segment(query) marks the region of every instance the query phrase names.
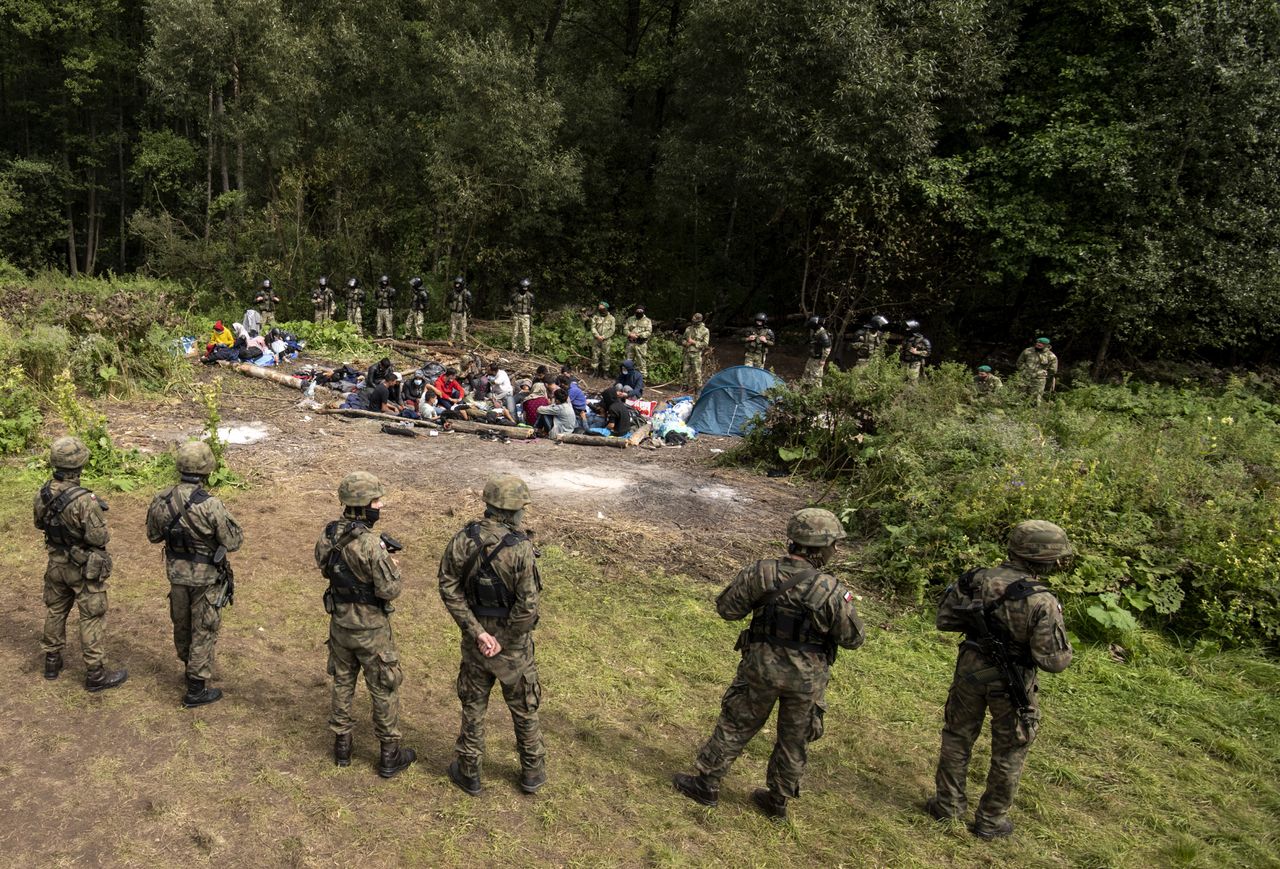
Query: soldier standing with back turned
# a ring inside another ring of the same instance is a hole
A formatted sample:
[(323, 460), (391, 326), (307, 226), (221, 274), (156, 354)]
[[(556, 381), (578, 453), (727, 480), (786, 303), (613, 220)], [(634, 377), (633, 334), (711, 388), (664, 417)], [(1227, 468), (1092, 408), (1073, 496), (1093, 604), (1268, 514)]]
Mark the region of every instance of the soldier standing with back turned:
[(823, 735), (824, 696), (837, 648), (857, 649), (865, 641), (864, 629), (853, 604), (854, 594), (822, 567), (829, 563), (845, 533), (837, 517), (828, 510), (808, 508), (795, 512), (788, 523), (787, 534), (791, 541), (786, 558), (761, 560), (745, 567), (716, 600), (717, 611), (724, 620), (739, 620), (750, 614), (752, 623), (739, 636), (736, 646), (743, 653), (737, 674), (723, 697), (721, 714), (711, 737), (700, 749), (695, 764), (698, 775), (678, 774), (673, 778), (676, 789), (699, 804), (716, 807), (722, 778), (778, 704), (777, 737), (767, 770), (767, 789), (755, 789), (751, 798), (760, 811), (776, 821), (787, 818), (787, 800), (798, 797), (809, 743)]
[(350, 766), (354, 722), (351, 711), (358, 678), (362, 669), (372, 701), (374, 729), (381, 745), (378, 774), (387, 779), (406, 769), (416, 758), (416, 751), (400, 746), (399, 691), (403, 676), (391, 627), (392, 602), (403, 591), (400, 570), (390, 550), (399, 550), (399, 544), (371, 530), (379, 518), (385, 491), (377, 478), (366, 471), (348, 473), (337, 489), (343, 518), (328, 524), (315, 544), (314, 559), (329, 583), (323, 604), (330, 617), (328, 673), (333, 677), (330, 728), (335, 735), (334, 756), (336, 766)]
[(537, 553), (528, 536), (521, 531), (525, 509), (530, 502), (528, 487), (521, 478), (503, 474), (487, 481), (482, 492), (486, 507), (483, 519), (468, 524), (448, 545), (439, 565), (440, 597), (461, 630), (461, 660), (457, 686), (463, 721), (448, 774), (455, 785), (472, 796), (481, 792), (481, 767), (484, 750), (485, 715), (494, 682), (498, 682), (512, 717), (521, 765), (520, 790), (532, 795), (546, 783), (545, 752), (538, 715), (541, 696), (532, 633), (538, 622), (541, 585), (536, 563)]
[(146, 529), (149, 542), (164, 543), (166, 571), (171, 586), (169, 598), (175, 648), (185, 667), (187, 689), (181, 703), (189, 709), (220, 700), (223, 691), (206, 686), (212, 677), (215, 648), (220, 625), (222, 607), (231, 603), (234, 584), (227, 553), (238, 551), (243, 541), (242, 530), (221, 501), (204, 490), (209, 476), (216, 468), (216, 461), (208, 444), (194, 441), (182, 444), (176, 452), (180, 482), (156, 495), (147, 512)]
[[(964, 819), (968, 813), (966, 783), (972, 747), (980, 733), (988, 709), (991, 715), (992, 753), (986, 787), (970, 831), (979, 838), (992, 839), (1011, 835), (1014, 826), (1007, 814), (1013, 802), (1028, 750), (1036, 735), (1039, 721), (1037, 669), (1056, 673), (1065, 670), (1073, 658), (1059, 602), (1042, 578), (1069, 567), (1074, 552), (1064, 529), (1044, 520), (1020, 522), (1010, 534), (1007, 546), (1008, 559), (996, 568), (970, 570), (947, 588), (936, 619), (938, 630), (965, 632), (946, 705), (934, 796), (926, 802), (926, 811), (937, 820)], [(1002, 649), (1010, 672), (1016, 680), (1012, 691), (999, 663)]]
[(126, 682), (127, 670), (107, 670), (105, 650), (106, 616), (108, 608), (106, 585), (113, 565), (106, 548), (109, 538), (106, 520), (107, 505), (79, 484), (81, 471), (90, 454), (80, 438), (60, 437), (52, 443), (50, 457), (54, 477), (37, 492), (33, 502), (34, 527), (44, 532), (48, 555), (43, 598), (47, 610), (42, 639), (45, 679), (57, 679), (63, 667), (66, 620), (73, 604), (78, 607), (80, 640), (87, 671), (85, 686), (90, 693), (112, 688)]

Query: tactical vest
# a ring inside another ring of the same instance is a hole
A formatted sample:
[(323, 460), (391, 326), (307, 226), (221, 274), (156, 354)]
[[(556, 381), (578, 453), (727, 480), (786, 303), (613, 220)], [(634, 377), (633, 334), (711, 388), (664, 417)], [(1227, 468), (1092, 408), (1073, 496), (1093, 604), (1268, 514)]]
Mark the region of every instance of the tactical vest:
[(779, 563), (776, 559), (762, 562), (762, 568), (771, 590), (755, 610), (747, 632), (748, 643), (767, 642), (773, 645), (804, 651), (827, 652), (831, 646), (828, 636), (813, 624), (812, 611), (797, 602), (780, 602), (783, 595), (804, 580), (817, 577), (821, 571), (811, 568), (801, 570), (779, 586)]
[(457, 314), (465, 313), (469, 307), (469, 294), (465, 290), (460, 292), (451, 292), (448, 299), (451, 312)]
[(811, 341), (811, 346), (810, 350), (812, 359), (821, 359), (825, 351), (831, 347), (832, 343), (831, 338), (824, 328), (816, 331)]
[(395, 289), (390, 287), (379, 287), (375, 292), (377, 304), (382, 308), (389, 308), (393, 306), (395, 293)]
[(519, 315), (531, 315), (533, 306), (533, 293), (513, 294), (512, 300), (513, 312)]
[(417, 311), (424, 311), (428, 308), (430, 299), (429, 292), (425, 289), (416, 291), (413, 302), (413, 308)]
[(330, 581), (326, 594), (334, 603), (356, 603), (383, 606), (385, 602), (376, 596), (374, 585), (360, 580), (351, 569), (344, 558), (345, 549), (360, 536), (370, 531), (369, 526), (359, 522), (353, 522), (341, 537), (337, 536), (338, 520), (327, 524), (324, 533), (332, 545), (322, 567), (322, 575)]
[[(995, 611), (1009, 602), (1019, 602), (1037, 593), (1051, 591), (1047, 585), (1031, 579), (1019, 579), (1009, 584), (999, 596), (989, 604), (983, 604), (982, 617), (990, 634), (1000, 639), (1013, 654), (1015, 664), (1031, 669), (1036, 666), (1028, 644), (1014, 639), (1004, 623), (994, 617)], [(958, 587), (961, 593), (980, 601), (982, 594), (981, 586), (973, 582), (974, 578), (981, 568), (977, 568), (966, 572), (959, 578)], [(981, 638), (966, 633), (966, 640), (960, 645), (985, 653)]]
[(51, 546), (64, 549), (84, 545), (83, 535), (65, 526), (62, 516), (65, 510), (72, 502), (91, 493), (87, 489), (73, 485), (56, 496), (51, 493), (52, 480), (42, 488), (41, 495), (43, 510), (42, 520), (46, 543)]
[(187, 516), (191, 508), (207, 501), (211, 496), (201, 488), (196, 488), (184, 506), (176, 508), (172, 492), (168, 504), (171, 511), (171, 518), (164, 532), (166, 552), (169, 558), (203, 564), (214, 564), (210, 542), (198, 535), (183, 521)]
[(492, 565), (494, 558), (504, 549), (518, 544), (528, 539), (525, 535), (515, 531), (510, 531), (486, 553), (480, 535), (479, 522), (473, 522), (466, 525), (465, 532), (476, 548), (464, 568), (464, 592), (468, 605), (476, 617), (507, 618), (515, 601), (514, 593), (497, 574)]
[[(922, 335), (916, 334), (909, 337), (903, 342), (902, 349), (900, 353), (900, 361), (905, 362), (923, 362), (931, 352), (931, 342)], [(923, 355), (914, 355), (908, 352), (909, 347), (923, 352)]]

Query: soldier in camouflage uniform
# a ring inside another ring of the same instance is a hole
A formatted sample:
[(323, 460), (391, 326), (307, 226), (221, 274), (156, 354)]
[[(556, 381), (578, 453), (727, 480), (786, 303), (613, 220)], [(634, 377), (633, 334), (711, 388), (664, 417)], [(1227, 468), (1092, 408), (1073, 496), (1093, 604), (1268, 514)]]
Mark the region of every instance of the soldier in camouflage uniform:
[(801, 380), (801, 384), (816, 388), (821, 386), (826, 362), (831, 351), (832, 340), (819, 317), (815, 316), (809, 318), (807, 325), (810, 331), (810, 351)]
[(346, 285), (346, 317), (348, 322), (352, 324), (357, 335), (363, 335), (362, 314), (362, 308), (364, 300), (364, 291), (360, 288), (358, 278), (350, 277)]
[(217, 467), (211, 448), (205, 442), (187, 442), (178, 447), (176, 460), (181, 482), (156, 494), (145, 517), (147, 536), (151, 543), (164, 543), (166, 571), (171, 586), (169, 597), (175, 649), (185, 665), (186, 692), (181, 701), (187, 709), (214, 702), (222, 697), (221, 689), (206, 686), (212, 677), (215, 649), (221, 622), (221, 608), (230, 603), (234, 586), (227, 553), (238, 551), (243, 542), (242, 530), (221, 501), (204, 490), (209, 476)]
[(697, 392), (702, 388), (702, 358), (709, 347), (710, 332), (703, 322), (703, 314), (695, 313), (684, 333), (682, 341), (683, 353), (683, 379), (685, 387)]
[(590, 351), (594, 374), (598, 377), (610, 377), (610, 348), (611, 340), (616, 330), (616, 321), (609, 309), (608, 302), (600, 301), (597, 306), (596, 313), (589, 318), (589, 330), (591, 338)]
[(623, 331), (626, 337), (626, 347), (624, 359), (632, 360), (644, 378), (648, 378), (647, 358), (648, 354), (648, 342), (653, 333), (653, 323), (646, 315), (646, 311), (644, 305), (638, 305), (634, 307), (633, 315), (625, 320), (623, 326)]
[(513, 351), (520, 349), (521, 345), (521, 337), (523, 337), (523, 352), (528, 353), (530, 349), (531, 316), (533, 311), (534, 295), (531, 290), (531, 280), (526, 277), (520, 281), (510, 300), (510, 307), (513, 313), (513, 327), (511, 347)]
[(380, 277), (379, 284), (375, 292), (376, 314), (376, 337), (394, 337), (393, 310), (398, 290), (390, 285), (389, 276), (384, 274)]
[(1016, 362), (1016, 367), (1019, 384), (1028, 397), (1034, 397), (1037, 403), (1041, 401), (1047, 385), (1050, 392), (1056, 391), (1056, 377), (1058, 370), (1058, 359), (1051, 349), (1050, 338), (1040, 336), (1033, 345), (1026, 348), (1021, 352)]
[(1003, 383), (1000, 377), (994, 373), (992, 367), (988, 365), (980, 365), (977, 370), (974, 380), (974, 391), (980, 397), (991, 396), (1003, 389)]
[(908, 380), (914, 383), (919, 380), (932, 349), (931, 342), (919, 331), (920, 323), (915, 320), (907, 320), (904, 325), (907, 333), (902, 343), (900, 351), (900, 360), (906, 368)]
[(313, 318), (315, 323), (325, 323), (333, 318), (335, 302), (333, 290), (328, 284), (328, 276), (320, 276), (317, 287), (311, 291), (311, 297), (314, 309)]
[(127, 680), (127, 670), (107, 670), (105, 650), (106, 616), (108, 608), (106, 585), (113, 565), (106, 548), (109, 538), (105, 515), (108, 506), (80, 484), (80, 473), (90, 454), (81, 439), (63, 436), (52, 443), (50, 458), (54, 477), (37, 492), (33, 504), (34, 527), (44, 532), (48, 555), (43, 598), (47, 610), (42, 639), (45, 679), (57, 679), (63, 667), (66, 621), (73, 603), (78, 609), (80, 640), (87, 671), (85, 686), (91, 693), (113, 688)]
[(752, 614), (750, 626), (739, 635), (737, 647), (743, 654), (736, 676), (723, 696), (721, 713), (714, 732), (698, 753), (695, 765), (699, 775), (676, 774), (673, 781), (677, 791), (706, 806), (717, 806), (720, 782), (750, 740), (766, 722), (774, 706), (778, 704), (777, 737), (767, 770), (767, 788), (754, 791), (751, 799), (764, 814), (776, 820), (786, 819), (788, 799), (798, 797), (809, 743), (823, 735), (824, 694), (837, 647), (856, 649), (865, 641), (864, 629), (853, 604), (854, 596), (835, 576), (823, 571), (845, 533), (837, 517), (827, 510), (808, 508), (795, 512), (788, 523), (787, 534), (791, 541), (786, 558), (762, 560), (745, 567), (717, 599), (717, 611), (725, 620), (738, 620)]
[(774, 332), (767, 327), (768, 316), (763, 312), (757, 314), (754, 319), (755, 326), (745, 339), (746, 348), (744, 365), (753, 367), (764, 368), (768, 349), (774, 346), (776, 342)]
[(259, 293), (254, 298), (254, 306), (258, 311), (261, 317), (261, 328), (256, 331), (261, 331), (268, 325), (274, 323), (274, 317), (275, 305), (282, 300), (274, 294), (272, 282), (268, 279), (263, 279)]
[(455, 746), (456, 757), (447, 770), (451, 780), (467, 794), (479, 794), (484, 741), (484, 719), (493, 685), (497, 680), (512, 717), (522, 772), (518, 787), (530, 795), (546, 784), (545, 751), (538, 716), (541, 695), (532, 634), (538, 622), (541, 585), (536, 563), (537, 552), (529, 538), (521, 530), (524, 510), (530, 501), (527, 485), (518, 477), (503, 474), (487, 481), (482, 492), (487, 508), (483, 519), (470, 523), (451, 540), (438, 567), (441, 599), (461, 630), (461, 663), (456, 686), (462, 710), (462, 724)]
[[(972, 747), (980, 733), (988, 709), (991, 713), (992, 757), (985, 790), (970, 830), (984, 840), (1011, 835), (1014, 826), (1007, 816), (1015, 796), (1028, 750), (1035, 737), (1039, 721), (1037, 668), (1054, 673), (1063, 671), (1072, 661), (1072, 648), (1067, 638), (1059, 602), (1041, 578), (1068, 565), (1074, 553), (1065, 531), (1051, 522), (1035, 520), (1019, 523), (1009, 535), (1007, 560), (996, 568), (970, 570), (947, 589), (936, 618), (939, 630), (965, 632), (946, 706), (935, 794), (926, 804), (926, 811), (937, 820), (963, 819), (967, 814), (966, 780)], [(1020, 710), (1010, 696), (1010, 691), (985, 642), (987, 633), (1001, 640), (1011, 654), (1013, 670), (1022, 677), (1029, 706)]]
[(467, 339), (468, 315), (471, 307), (472, 295), (465, 285), (465, 281), (462, 275), (454, 278), (452, 289), (447, 294), (446, 303), (450, 313), (450, 345), (457, 339), (465, 346)]
[(868, 364), (873, 356), (879, 353), (886, 343), (885, 329), (889, 325), (889, 321), (884, 316), (877, 314), (855, 332), (850, 347), (855, 360), (854, 367), (861, 367)]
[(358, 678), (362, 669), (372, 701), (374, 729), (381, 745), (378, 774), (386, 779), (399, 774), (417, 758), (414, 749), (401, 747), (399, 723), (399, 691), (403, 676), (391, 626), (392, 603), (402, 592), (400, 568), (387, 547), (398, 551), (398, 544), (371, 530), (379, 518), (384, 490), (378, 479), (366, 471), (348, 473), (337, 490), (344, 511), (341, 519), (328, 524), (315, 544), (314, 560), (330, 583), (324, 595), (324, 608), (330, 615), (328, 674), (333, 677), (330, 728), (335, 735), (334, 760), (339, 767), (349, 766), (353, 747), (352, 706)]
[(415, 276), (409, 281), (411, 295), (410, 304), (404, 323), (404, 338), (414, 337), (422, 338), (426, 312), (430, 302), (430, 295), (421, 278)]

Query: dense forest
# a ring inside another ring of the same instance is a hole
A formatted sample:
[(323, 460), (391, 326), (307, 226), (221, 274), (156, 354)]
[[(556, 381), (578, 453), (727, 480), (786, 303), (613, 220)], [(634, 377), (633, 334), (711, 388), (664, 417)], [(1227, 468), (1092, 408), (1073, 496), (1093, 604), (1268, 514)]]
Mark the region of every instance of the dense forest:
[(708, 310), (719, 323), (743, 322), (756, 308), (778, 315), (819, 312), (843, 328), (876, 309), (898, 320), (914, 314), (943, 346), (972, 340), (1017, 341), (1045, 332), (1077, 359), (1130, 354), (1255, 358), (1280, 328), (1280, 6), (1273, 0), (788, 0), (497, 0), (365, 0), (8, 0), (0, 5), (0, 256), (19, 267), (90, 275), (142, 271), (184, 281), (204, 294), (246, 297), (258, 279), (272, 277), (293, 314), (307, 310), (306, 292), (317, 276), (427, 275), (434, 285), (466, 273), (484, 310), (497, 311), (515, 277), (532, 275), (543, 306), (601, 294), (619, 304), (642, 299), (664, 319)]

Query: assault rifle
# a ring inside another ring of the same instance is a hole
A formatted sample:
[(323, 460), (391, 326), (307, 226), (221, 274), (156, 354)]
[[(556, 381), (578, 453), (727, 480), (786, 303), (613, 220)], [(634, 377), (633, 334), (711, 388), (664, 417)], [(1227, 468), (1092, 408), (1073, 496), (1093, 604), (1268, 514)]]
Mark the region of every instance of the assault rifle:
[(234, 579), (234, 573), (230, 563), (227, 559), (227, 549), (223, 546), (219, 546), (212, 555), (211, 560), (214, 566), (218, 567), (219, 575), (215, 587), (219, 589), (213, 605), (217, 609), (232, 605), (234, 601), (235, 584)]
[(404, 546), (396, 539), (385, 533), (381, 533), (379, 537), (389, 553), (394, 554), (403, 550)]
[(1016, 709), (1016, 713), (1028, 732), (1032, 732), (1036, 721), (1036, 717), (1026, 690), (1024, 678), (1018, 666), (1005, 631), (998, 625), (993, 629), (989, 614), (980, 599), (961, 611), (969, 628), (966, 632), (967, 641), (974, 644), (981, 653), (996, 666), (1007, 688), (1009, 697)]

